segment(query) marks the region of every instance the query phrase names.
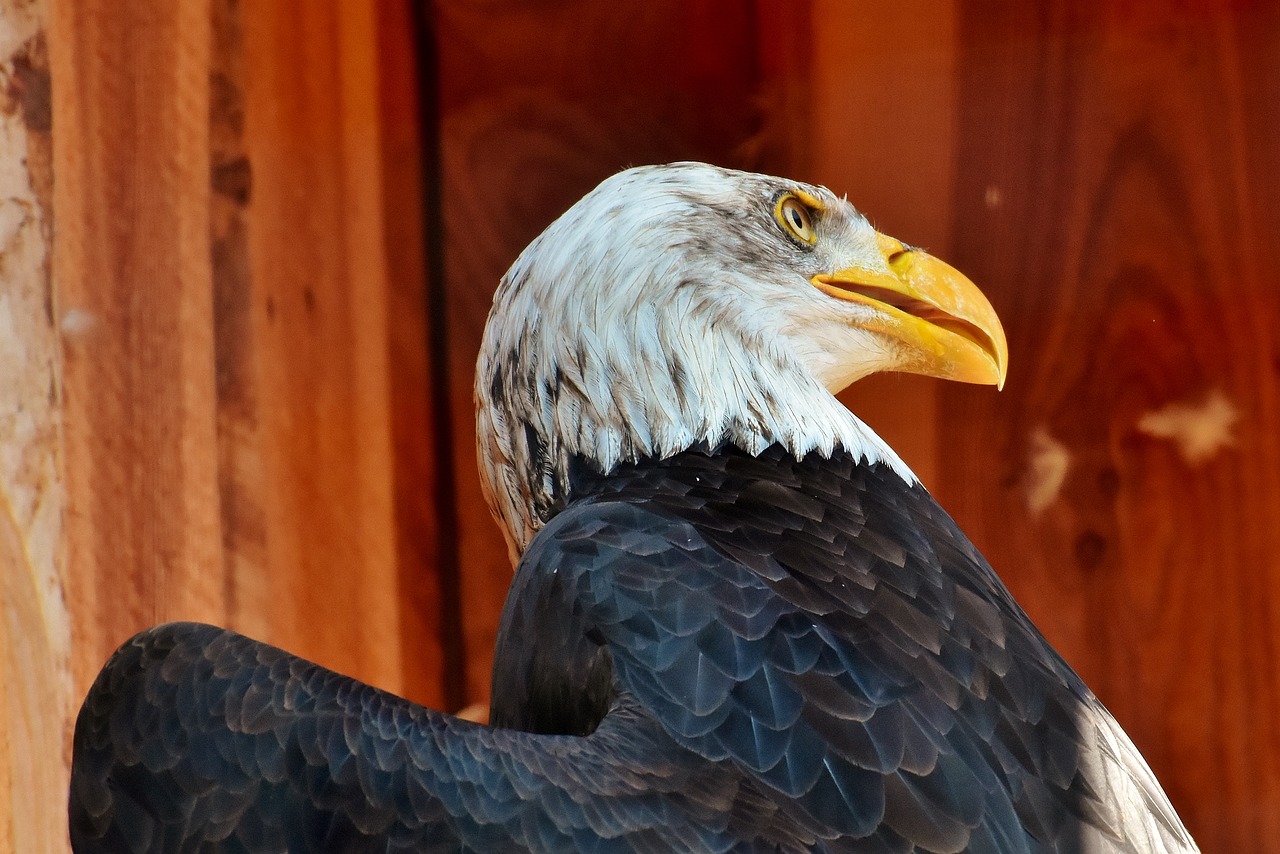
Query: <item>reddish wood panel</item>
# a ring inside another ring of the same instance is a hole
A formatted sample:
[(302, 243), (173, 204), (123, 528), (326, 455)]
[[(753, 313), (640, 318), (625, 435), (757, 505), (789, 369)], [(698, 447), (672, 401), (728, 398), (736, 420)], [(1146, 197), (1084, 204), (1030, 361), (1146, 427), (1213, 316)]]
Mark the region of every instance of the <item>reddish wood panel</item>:
[[(219, 478), (230, 624), (422, 701), (440, 701), (440, 641), (433, 607), (434, 567), (430, 480), (434, 447), (423, 410), (426, 397), (419, 118), (413, 32), (406, 3), (363, 4), (341, 11), (317, 7), (305, 15), (281, 5), (214, 1), (211, 134), (213, 205), (212, 253), (217, 347)], [(401, 670), (401, 645), (415, 651)]]
[[(1272, 280), (1280, 254), (1280, 148), (1275, 104), (1280, 93), (1280, 12), (1272, 4), (1116, 3), (1099, 1), (994, 6), (961, 1), (955, 254), (958, 265), (984, 286), (1007, 323), (1012, 358), (1008, 386), (1000, 397), (950, 386), (941, 397), (948, 428), (939, 491), (1038, 623), (1127, 727), (1206, 851), (1271, 851), (1280, 832), (1280, 681), (1274, 661), (1280, 638), (1280, 398), (1277, 393), (1279, 296)], [(1224, 437), (1199, 459), (1179, 442)], [(1177, 406), (1199, 416), (1179, 422)]]
[(209, 241), (209, 4), (142, 2), (123, 7), (111, 2), (53, 2), (49, 43), (53, 86), (55, 251), (53, 261), (55, 303), (62, 334), (64, 461), (68, 499), (66, 538), (76, 693), (81, 694), (109, 653), (131, 633), (169, 618), (224, 620), (215, 447), (214, 359)]
[(262, 464), (261, 495), (271, 640), (328, 666), (395, 691), (403, 686), (388, 335), (388, 296), (377, 53), (378, 22), (373, 4), (295, 6), (264, 1), (241, 4), (244, 45), (245, 146), (253, 174), (252, 200), (247, 208), (252, 340)]
[(384, 0), (378, 3), (378, 57), (385, 256), (388, 264), (387, 335), (400, 619), (404, 661), (404, 695), (437, 709), (445, 706), (444, 653), (447, 642), (441, 625), (458, 620), (441, 588), (442, 554), (447, 548), (439, 523), (439, 464), (445, 450), (441, 445), (431, 406), (433, 382), (427, 323), (429, 298), (424, 165), (435, 127), (423, 114), (424, 95), (419, 90), (428, 58), (419, 54), (422, 35), (413, 0)]
[(500, 608), (512, 575), (506, 549), (481, 497), (474, 455), (473, 370), (481, 332), (497, 281), (522, 248), (550, 221), (603, 178), (628, 165), (693, 158), (753, 169), (779, 153), (793, 137), (785, 122), (767, 126), (763, 105), (791, 103), (784, 79), (769, 87), (761, 66), (762, 42), (772, 40), (774, 62), (792, 55), (784, 32), (764, 32), (763, 22), (802, 26), (804, 15), (758, 14), (754, 3), (706, 5), (668, 1), (629, 5), (625, 15), (612, 5), (580, 0), (548, 3), (452, 3), (433, 6), (439, 73), (440, 142), (442, 159), (441, 210), (447, 313), (441, 327), (447, 333), (454, 460), (467, 699), (482, 700), (488, 696), (492, 650)]
[(210, 236), (217, 405), (217, 450), (224, 585), (229, 624), (254, 637), (271, 637), (272, 594), (267, 560), (262, 451), (259, 411), (262, 404), (255, 371), (257, 362), (252, 320), (253, 291), (250, 271), (248, 207), (252, 198), (253, 174), (244, 139), (245, 116), (243, 27), (237, 0), (211, 0), (210, 117)]
[[(55, 2), (49, 16), (54, 237), (52, 310), (61, 335), (62, 472), (65, 478), (65, 600), (70, 628), (71, 687), (63, 707), (41, 711), (68, 740), (75, 709), (101, 663), (126, 637), (151, 624), (174, 619), (225, 620), (216, 469), (214, 356), (209, 248), (209, 8), (207, 4)], [(62, 796), (15, 814), (32, 829), (65, 826)], [(65, 837), (42, 834), (42, 845), (63, 848)], [(65, 793), (66, 766), (56, 766)], [(24, 792), (29, 781), (13, 781)]]

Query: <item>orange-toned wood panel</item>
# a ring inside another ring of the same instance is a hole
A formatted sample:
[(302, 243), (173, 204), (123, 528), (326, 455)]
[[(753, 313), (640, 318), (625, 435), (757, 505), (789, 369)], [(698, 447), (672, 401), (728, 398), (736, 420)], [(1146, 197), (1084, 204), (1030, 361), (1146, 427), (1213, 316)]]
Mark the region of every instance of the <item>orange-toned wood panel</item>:
[(247, 209), (252, 197), (252, 166), (245, 149), (244, 130), (245, 118), (243, 29), (237, 0), (210, 0), (212, 16), (210, 62), (210, 237), (217, 402), (217, 457), (225, 592), (228, 624), (251, 636), (264, 638), (272, 636), (272, 594), (267, 566), (262, 448), (258, 414), (262, 403), (255, 371), (257, 363), (252, 322), (253, 291), (249, 265)]
[[(438, 52), (442, 197), (439, 224), (442, 228), (447, 308), (441, 327), (447, 333), (458, 534), (467, 698), (481, 701), (488, 695), (494, 634), (511, 573), (504, 545), (481, 497), (474, 456), (473, 369), (481, 331), (497, 281), (521, 249), (550, 221), (603, 178), (627, 165), (695, 158), (750, 169), (777, 155), (793, 136), (785, 121), (766, 127), (764, 105), (790, 103), (785, 88), (791, 78), (766, 86), (761, 56), (782, 67), (792, 42), (772, 25), (802, 27), (804, 16), (758, 12), (754, 3), (692, 4), (673, 1), (628, 4), (624, 15), (615, 5), (577, 0), (550, 3), (465, 2), (434, 5), (434, 34)], [(761, 48), (770, 39), (772, 53)]]
[(1008, 324), (1011, 358), (1009, 382), (1002, 396), (951, 386), (941, 396), (947, 420), (939, 491), (1038, 623), (1129, 730), (1206, 851), (1272, 851), (1280, 834), (1280, 527), (1280, 401), (1276, 333), (1280, 302), (1273, 275), (1280, 257), (1280, 148), (1275, 104), (1280, 88), (1280, 11), (1272, 4), (1058, 2), (1014, 7), (961, 0), (955, 259), (984, 288)]
[(121, 6), (108, 0), (55, 0), (49, 38), (53, 88), (55, 249), (53, 259), (54, 301), (62, 334), (64, 465), (68, 502), (66, 538), (76, 694), (82, 694), (106, 656), (129, 635), (157, 621), (180, 618), (225, 619), (216, 470), (214, 359), (209, 241), (209, 4), (144, 2)]
[(404, 685), (396, 528), (388, 318), (389, 278), (385, 244), (377, 9), (373, 3), (295, 5), (253, 0), (240, 4), (244, 43), (244, 143), (254, 180), (247, 212), (251, 303), (249, 309), (258, 411), (256, 427), (261, 445), (261, 501), (265, 541), (262, 570), (267, 576), (270, 640), (329, 666), (394, 691)]
[(397, 553), (405, 696), (438, 709), (445, 705), (443, 622), (447, 619), (440, 581), (444, 542), (439, 525), (439, 460), (451, 450), (441, 446), (432, 414), (432, 366), (428, 349), (428, 268), (426, 252), (425, 154), (434, 144), (434, 122), (424, 122), (422, 85), (427, 57), (420, 55), (422, 33), (413, 0), (384, 0), (378, 3), (378, 48), (384, 238), (388, 269), (387, 329)]

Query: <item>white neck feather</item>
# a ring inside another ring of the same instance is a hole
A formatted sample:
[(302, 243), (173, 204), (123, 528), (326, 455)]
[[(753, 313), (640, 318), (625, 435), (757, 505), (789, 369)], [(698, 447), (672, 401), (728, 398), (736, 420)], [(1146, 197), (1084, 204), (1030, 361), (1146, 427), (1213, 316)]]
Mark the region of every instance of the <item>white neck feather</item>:
[[(572, 339), (544, 311), (523, 309), (516, 298), (504, 314), (533, 321), (508, 324), (495, 316), (488, 326), (477, 372), (477, 447), (486, 496), (505, 534), (514, 560), (567, 496), (569, 461), (575, 457), (587, 458), (605, 473), (624, 462), (672, 456), (698, 444), (714, 447), (727, 442), (755, 455), (776, 442), (798, 458), (815, 452), (829, 458), (838, 447), (867, 462), (887, 464), (910, 484), (916, 481), (912, 471), (885, 442), (846, 408), (780, 342), (751, 335), (733, 316), (709, 302), (667, 305), (661, 313), (648, 303), (616, 321), (629, 329), (581, 325)], [(716, 317), (696, 317), (711, 310)]]

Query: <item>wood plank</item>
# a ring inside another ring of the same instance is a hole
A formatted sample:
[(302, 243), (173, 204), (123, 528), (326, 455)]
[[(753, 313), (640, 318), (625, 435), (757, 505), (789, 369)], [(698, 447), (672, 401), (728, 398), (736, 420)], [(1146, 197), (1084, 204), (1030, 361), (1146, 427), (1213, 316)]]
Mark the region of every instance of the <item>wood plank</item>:
[(45, 37), (47, 5), (0, 1), (0, 604), (0, 818), (0, 851), (66, 852), (64, 809), (67, 774), (62, 758), (73, 701), (69, 666), (70, 626), (63, 596), (66, 566), (59, 547), (66, 501), (60, 470), (58, 388), (59, 336), (51, 309), (50, 255), (52, 251), (51, 86)]
[(275, 607), (267, 562), (263, 450), (259, 416), (262, 400), (257, 382), (252, 279), (250, 268), (248, 209), (252, 199), (253, 173), (244, 138), (245, 113), (243, 28), (238, 0), (211, 0), (212, 32), (210, 87), (211, 274), (213, 291), (217, 406), (217, 452), (224, 589), (229, 624), (252, 637), (270, 638)]
[[(268, 514), (282, 493), (267, 490), (267, 454), (281, 452), (262, 424), (280, 394), (307, 394), (306, 383), (325, 383), (324, 368), (292, 392), (260, 385), (259, 370), (288, 354), (259, 340), (260, 310), (279, 280), (278, 267), (256, 268), (268, 278), (255, 289), (250, 243), (252, 199), (265, 193), (287, 193), (285, 204), (306, 204), (287, 183), (256, 179), (245, 137), (246, 109), (276, 109), (265, 100), (291, 94), (257, 92), (255, 101), (246, 104), (245, 74), (268, 75), (260, 65), (245, 71), (245, 26), (256, 35), (265, 24), (254, 6), (242, 11), (234, 0), (214, 0), (214, 59), (211, 154), (213, 161), (213, 259), (217, 333), (219, 470), (230, 623), (252, 635), (312, 648), (323, 627), (309, 627), (305, 602), (294, 607), (301, 613), (283, 620), (276, 599), (282, 585), (310, 586), (294, 569), (273, 562), (290, 558), (268, 547), (271, 537), (295, 538), (302, 518), (289, 523), (295, 530), (268, 531)], [(385, 247), (359, 245), (361, 253), (379, 251), (389, 265), (377, 287), (386, 291), (386, 342), (371, 344), (387, 352), (385, 380), (369, 375), (352, 380), (363, 385), (387, 383), (393, 445), (388, 451), (374, 432), (368, 454), (390, 453), (369, 475), (395, 477), (393, 554), (380, 546), (363, 561), (385, 561), (385, 565), (351, 582), (365, 585), (398, 584), (399, 591), (378, 590), (376, 598), (396, 597), (404, 647), (415, 652), (400, 678), (403, 691), (417, 701), (440, 702), (441, 671), (434, 520), (430, 505), (434, 448), (425, 412), (426, 395), (423, 290), (421, 147), (413, 34), (407, 2), (376, 4), (376, 101), (362, 93), (362, 118), (381, 123), (380, 185), (361, 189), (384, 203)], [(342, 174), (325, 172), (341, 154), (333, 150), (316, 155), (316, 169), (332, 187)], [(264, 230), (259, 219), (257, 247), (288, 237), (273, 223)], [(294, 541), (299, 550), (315, 549), (323, 566), (328, 543)], [(373, 269), (364, 281), (344, 278), (340, 287), (361, 287), (382, 277)], [(292, 69), (286, 87), (306, 87), (301, 70)], [(329, 86), (348, 71), (341, 68), (323, 71)], [(354, 615), (342, 617), (348, 634), (360, 632)], [(345, 468), (359, 463), (343, 456), (324, 465)], [(345, 601), (342, 590), (320, 590), (320, 596)], [(255, 61), (273, 64), (291, 59), (273, 54)], [(346, 230), (338, 210), (327, 227)], [(372, 637), (363, 656), (381, 657)], [(315, 139), (316, 146), (336, 145), (334, 136)], [(296, 272), (303, 278), (317, 271), (305, 267)], [(359, 359), (333, 351), (324, 357)], [(351, 654), (347, 666), (364, 668)], [(341, 269), (319, 274), (347, 277)], [(267, 249), (268, 253), (290, 250), (287, 245)], [(320, 138), (324, 130), (304, 130)], [(334, 324), (334, 336), (346, 334)], [(285, 454), (297, 453), (285, 443)]]
[(296, 4), (251, 0), (241, 5), (244, 39), (245, 146), (253, 172), (253, 196), (247, 212), (252, 298), (251, 318), (263, 473), (262, 507), (266, 536), (264, 564), (270, 574), (271, 640), (297, 653), (395, 692), (403, 685), (388, 367), (388, 270), (385, 258), (377, 53), (378, 25), (374, 3)]
[(440, 459), (444, 454), (431, 411), (433, 369), (427, 348), (428, 264), (426, 253), (426, 201), (428, 194), (423, 171), (425, 134), (435, 132), (423, 122), (421, 83), (430, 79), (422, 64), (428, 60), (420, 55), (420, 27), (413, 7), (415, 0), (384, 0), (378, 4), (378, 51), (385, 243), (389, 282), (387, 308), (391, 425), (393, 444), (396, 534), (402, 644), (405, 651), (404, 696), (438, 709), (445, 705), (443, 623), (456, 617), (456, 602), (446, 602), (440, 587), (443, 543), (437, 503)]
[(65, 808), (69, 768), (62, 761), (73, 702), (69, 674), (69, 624), (60, 604), (58, 578), (47, 575), (56, 568), (51, 555), (31, 549), (33, 536), (47, 531), (21, 531), (13, 515), (12, 496), (0, 493), (7, 506), (0, 508), (0, 598), (6, 603), (0, 618), (0, 792), (0, 851), (65, 852)]
[[(942, 486), (953, 510), (1037, 621), (1133, 735), (1205, 851), (1268, 850), (1280, 833), (1280, 685), (1273, 657), (1280, 644), (1280, 529), (1280, 416), (1276, 356), (1280, 298), (1270, 279), (1280, 254), (1280, 226), (1273, 204), (1280, 181), (1275, 104), (1280, 87), (1280, 12), (1265, 4), (1053, 3), (1012, 7), (962, 1), (955, 261), (989, 292), (1006, 320), (1012, 357), (1009, 384), (1001, 397), (948, 386), (942, 398), (953, 453), (941, 454)], [(1169, 417), (1180, 406), (1199, 413), (1199, 436), (1230, 436), (1197, 458), (1178, 442), (1196, 434)]]
[[(483, 700), (488, 695), (494, 634), (511, 572), (504, 545), (481, 498), (474, 457), (473, 369), (482, 328), (498, 279), (520, 251), (545, 225), (603, 178), (627, 165), (696, 158), (749, 169), (779, 156), (760, 106), (769, 101), (761, 74), (759, 16), (754, 2), (713, 6), (666, 1), (627, 5), (627, 13), (587, 0), (564, 0), (551, 4), (435, 3), (433, 24), (438, 52), (443, 206), (436, 221), (442, 224), (448, 312), (441, 327), (447, 331), (457, 512), (468, 700)], [(792, 137), (783, 123), (780, 146)]]
[(76, 693), (81, 695), (108, 654), (134, 631), (170, 618), (224, 620), (216, 465), (212, 302), (209, 257), (209, 4), (142, 2), (122, 5), (104, 0), (53, 0), (49, 41), (53, 91), (54, 210), (58, 221), (53, 266), (56, 308), (62, 335), (64, 461), (68, 500), (66, 539)]

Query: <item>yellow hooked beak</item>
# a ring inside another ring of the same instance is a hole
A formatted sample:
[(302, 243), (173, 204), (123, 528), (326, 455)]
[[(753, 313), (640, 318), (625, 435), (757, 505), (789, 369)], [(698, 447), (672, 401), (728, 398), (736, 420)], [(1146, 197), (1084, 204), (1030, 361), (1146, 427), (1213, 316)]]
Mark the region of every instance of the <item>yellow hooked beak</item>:
[(988, 300), (968, 278), (949, 265), (920, 250), (909, 248), (894, 238), (877, 233), (878, 244), (886, 269), (848, 268), (812, 277), (810, 283), (834, 298), (873, 306), (877, 311), (874, 319), (862, 325), (904, 344), (906, 352), (897, 369), (940, 378), (1003, 387), (1007, 370), (1007, 343), (1001, 324)]

